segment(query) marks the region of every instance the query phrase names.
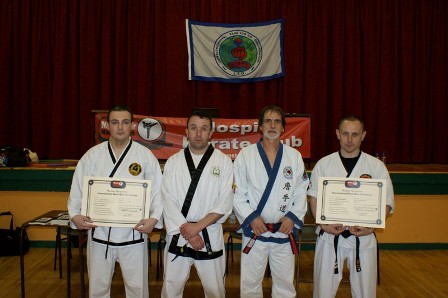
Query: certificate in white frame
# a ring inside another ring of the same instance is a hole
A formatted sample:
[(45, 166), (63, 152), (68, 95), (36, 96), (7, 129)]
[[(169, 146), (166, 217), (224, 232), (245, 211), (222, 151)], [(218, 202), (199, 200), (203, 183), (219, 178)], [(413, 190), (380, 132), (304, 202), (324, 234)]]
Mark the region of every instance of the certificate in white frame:
[(85, 176), (83, 183), (83, 192), (81, 214), (87, 216), (92, 220), (94, 225), (100, 226), (119, 227), (134, 227), (142, 219), (149, 217), (150, 204), (151, 184), (151, 180), (131, 179)]
[(348, 178), (332, 177), (319, 177), (317, 205), (316, 212), (316, 223), (323, 224), (342, 224), (345, 226), (359, 226), (375, 228), (385, 228), (386, 206), (386, 189), (387, 185), (385, 179)]

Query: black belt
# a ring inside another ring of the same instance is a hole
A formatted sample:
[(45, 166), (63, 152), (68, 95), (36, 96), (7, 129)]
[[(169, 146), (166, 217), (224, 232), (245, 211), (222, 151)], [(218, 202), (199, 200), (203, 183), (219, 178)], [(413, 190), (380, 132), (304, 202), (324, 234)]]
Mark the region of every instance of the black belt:
[[(341, 235), (345, 238), (347, 238), (353, 235), (350, 231), (346, 230), (339, 235), (335, 235), (334, 238), (335, 261), (334, 266), (334, 274), (338, 274), (339, 270), (338, 268), (337, 251), (339, 236)], [(357, 272), (361, 272), (361, 267), (359, 254), (359, 250), (360, 242), (359, 237), (355, 236), (356, 240), (356, 268)], [(320, 236), (325, 232), (321, 229), (319, 233), (319, 237)]]
[(141, 233), (140, 235), (140, 239), (125, 242), (117, 243), (109, 241), (111, 232), (111, 227), (109, 227), (108, 235), (108, 239), (107, 241), (95, 238), (94, 237), (95, 228), (92, 228), (91, 232), (92, 240), (92, 241), (106, 245), (105, 259), (107, 259), (108, 252), (109, 246), (124, 246), (132, 244), (136, 244), (139, 243), (144, 242), (144, 238), (143, 238)]
[[(187, 246), (187, 243), (182, 247), (177, 246), (178, 241), (181, 234), (174, 235), (171, 241), (168, 251), (176, 255), (172, 262), (179, 256), (190, 257), (197, 260), (201, 260), (218, 258), (223, 254), (222, 250), (217, 252), (213, 252), (211, 246), (207, 228), (204, 228), (202, 231), (203, 238), (207, 252), (196, 251)], [(202, 253), (201, 256), (196, 255), (196, 253)], [(202, 256), (202, 254), (206, 254), (208, 256)]]
[(168, 250), (171, 253), (176, 255), (175, 259), (179, 256), (192, 258), (196, 260), (208, 260), (217, 258), (223, 256), (223, 250), (222, 250), (215, 252), (211, 252), (197, 251), (185, 245), (185, 246), (181, 247), (177, 246), (170, 246)]
[(143, 238), (136, 240), (123, 242), (117, 243), (108, 241), (95, 238), (92, 237), (92, 241), (99, 243), (104, 244), (111, 246), (123, 246), (140, 243), (144, 242), (144, 240)]

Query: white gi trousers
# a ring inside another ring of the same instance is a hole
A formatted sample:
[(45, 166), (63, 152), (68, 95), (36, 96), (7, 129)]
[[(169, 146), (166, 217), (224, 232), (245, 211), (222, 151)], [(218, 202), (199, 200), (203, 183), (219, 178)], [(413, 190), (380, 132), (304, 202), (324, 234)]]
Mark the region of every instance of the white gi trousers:
[[(295, 256), (292, 252), (290, 243), (279, 244), (279, 243), (256, 241), (248, 254), (241, 252), (241, 272), (240, 289), (241, 298), (250, 298), (263, 297), (262, 282), (268, 261), (270, 266), (272, 279), (272, 298), (281, 298), (296, 297), (296, 293), (293, 282), (294, 278), (294, 263)], [(243, 235), (242, 250), (251, 239)]]
[(110, 297), (110, 292), (112, 280), (115, 268), (115, 263), (119, 261), (123, 279), (127, 298), (145, 298), (149, 297), (148, 280), (148, 250), (146, 236), (144, 242), (125, 246), (109, 246), (106, 259), (106, 251), (107, 245), (98, 243), (91, 240), (91, 232), (89, 234), (87, 253), (87, 260), (89, 280), (89, 297), (92, 298), (102, 297), (106, 298)]
[(178, 298), (183, 297), (184, 288), (186, 283), (189, 278), (192, 264), (196, 269), (202, 285), (204, 292), (206, 298), (225, 298), (225, 253), (223, 250), (223, 256), (209, 260), (195, 260), (191, 258), (179, 256), (173, 261), (175, 254), (169, 253), (168, 250), (169, 245), (168, 242), (165, 249), (164, 266), (164, 280), (161, 297), (166, 298)]
[[(326, 241), (319, 237), (317, 238), (314, 262), (314, 287), (313, 298), (320, 298), (335, 297), (337, 293), (339, 285), (342, 279), (343, 267), (345, 261), (350, 272), (350, 281), (352, 297), (372, 298), (376, 297), (377, 258), (377, 251), (376, 246), (369, 248), (365, 248), (359, 249), (359, 255), (361, 266), (361, 272), (356, 272), (356, 255), (355, 248), (350, 248), (338, 246), (337, 250), (338, 268), (339, 269), (337, 274), (334, 273), (335, 254), (334, 247), (334, 243), (330, 241)], [(340, 239), (344, 236), (340, 236)]]

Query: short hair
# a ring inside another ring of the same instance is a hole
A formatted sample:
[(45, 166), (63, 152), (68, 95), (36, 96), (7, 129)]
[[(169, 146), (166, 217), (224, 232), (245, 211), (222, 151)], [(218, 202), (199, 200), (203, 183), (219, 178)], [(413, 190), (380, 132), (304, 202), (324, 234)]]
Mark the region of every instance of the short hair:
[(191, 113), (187, 120), (187, 129), (190, 119), (194, 116), (196, 116), (202, 119), (206, 119), (209, 120), (210, 124), (210, 129), (212, 129), (212, 116), (207, 112), (203, 110), (196, 110)]
[(107, 117), (107, 122), (111, 121), (110, 120), (110, 116), (111, 112), (118, 111), (125, 111), (129, 112), (131, 117), (131, 122), (133, 119), (133, 113), (131, 109), (126, 105), (114, 105), (116, 106), (112, 106), (109, 111)]
[(365, 125), (363, 120), (358, 116), (352, 115), (347, 115), (349, 116), (344, 116), (339, 122), (338, 128), (339, 130), (341, 126), (344, 121), (359, 121), (361, 125), (362, 131), (365, 131)]
[(278, 106), (274, 105), (270, 105), (265, 107), (260, 111), (258, 122), (258, 125), (261, 127), (264, 121), (264, 117), (265, 113), (269, 111), (278, 113), (281, 117), (282, 125), (284, 129), (286, 126), (285, 114), (283, 110)]

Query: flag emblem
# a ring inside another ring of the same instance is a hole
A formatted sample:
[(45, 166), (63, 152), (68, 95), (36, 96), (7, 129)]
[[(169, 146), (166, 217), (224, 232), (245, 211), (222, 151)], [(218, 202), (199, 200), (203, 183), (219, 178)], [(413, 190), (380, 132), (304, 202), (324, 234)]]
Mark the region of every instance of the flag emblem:
[(214, 49), (216, 62), (224, 72), (231, 76), (238, 76), (243, 77), (248, 75), (255, 71), (262, 60), (262, 51), (261, 44), (257, 37), (246, 31), (234, 30), (225, 33), (217, 39)]
[(237, 83), (262, 81), (281, 77), (285, 75), (283, 57), (283, 19), (259, 23), (237, 24), (209, 23), (186, 20), (186, 28), (188, 52), (189, 80), (199, 80)]

